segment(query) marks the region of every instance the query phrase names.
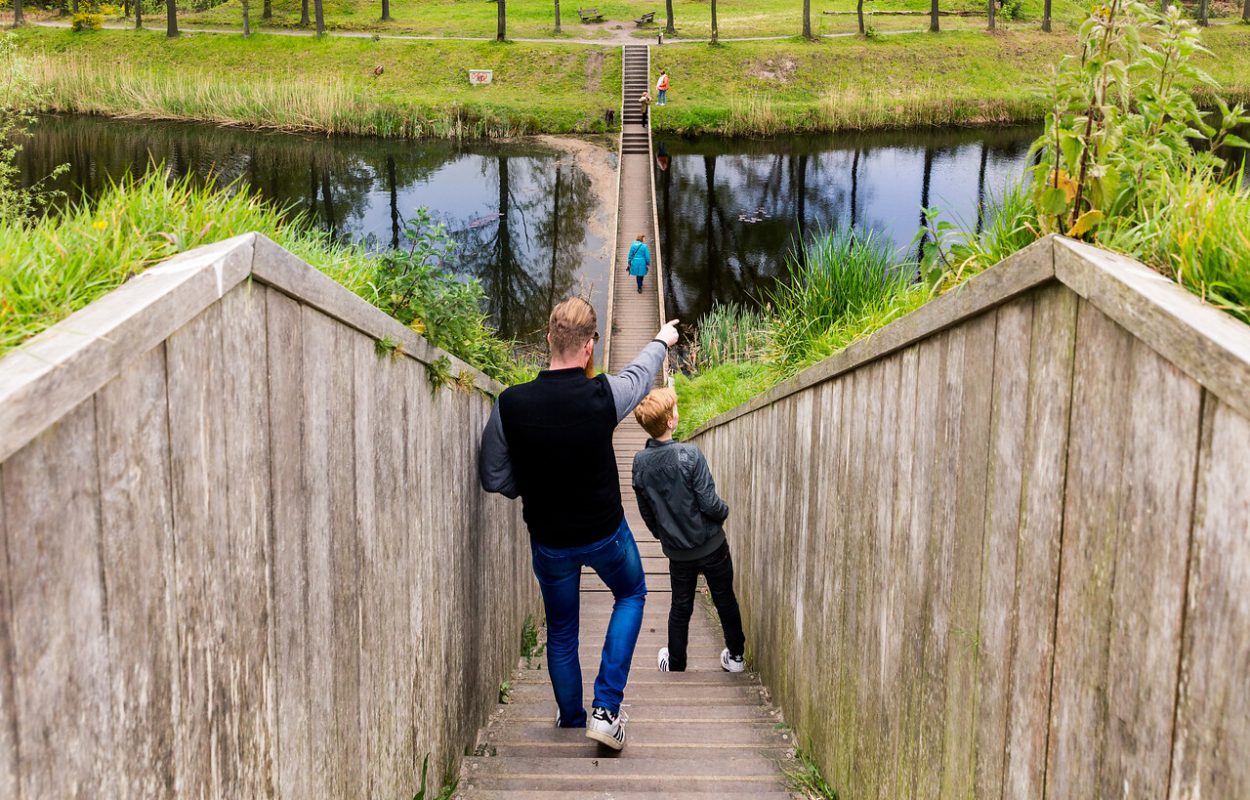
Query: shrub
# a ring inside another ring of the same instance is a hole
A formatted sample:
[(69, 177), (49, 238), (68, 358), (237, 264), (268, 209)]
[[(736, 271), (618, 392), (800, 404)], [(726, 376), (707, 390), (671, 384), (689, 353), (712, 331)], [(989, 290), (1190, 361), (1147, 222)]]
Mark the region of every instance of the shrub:
[(80, 12), (72, 16), (71, 26), (72, 30), (80, 32), (87, 31), (96, 31), (101, 29), (103, 24), (104, 18), (102, 14), (85, 12)]

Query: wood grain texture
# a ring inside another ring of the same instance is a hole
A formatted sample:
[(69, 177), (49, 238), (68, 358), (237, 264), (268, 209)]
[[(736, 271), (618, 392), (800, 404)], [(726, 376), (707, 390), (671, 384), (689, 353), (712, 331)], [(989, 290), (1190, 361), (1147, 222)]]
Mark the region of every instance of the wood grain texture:
[(19, 755), (17, 749), (19, 738), (13, 669), (14, 661), (12, 628), (11, 585), (6, 528), (4, 522), (3, 479), (3, 468), (0, 466), (0, 796), (20, 799)]
[(147, 270), (0, 359), (0, 463), (91, 395), (134, 359), (144, 354), (214, 302), (247, 276), (251, 265), (254, 234), (246, 234), (183, 253)]
[(1243, 757), (1250, 749), (1250, 720), (1244, 710), (1250, 706), (1250, 634), (1250, 601), (1246, 589), (1250, 582), (1250, 482), (1246, 468), (1246, 453), (1250, 451), (1250, 420), (1211, 394), (1205, 395), (1190, 569), (1186, 602), (1175, 733), (1172, 746), (1169, 797), (1175, 800), (1250, 796), (1250, 761)]
[(100, 492), (102, 574), (108, 590), (108, 626), (112, 718), (115, 746), (111, 767), (120, 796), (151, 798), (174, 797), (176, 788), (174, 767), (175, 699), (180, 693), (176, 668), (178, 640), (172, 586), (174, 547), (170, 486), (171, 476), (165, 349), (162, 344), (142, 356), (98, 392), (95, 405)]
[(112, 736), (105, 588), (101, 579), (99, 499), (96, 457), (94, 399), (88, 399), (4, 462), (2, 491), (8, 546), (19, 764), (21, 798), (95, 798), (113, 795)]

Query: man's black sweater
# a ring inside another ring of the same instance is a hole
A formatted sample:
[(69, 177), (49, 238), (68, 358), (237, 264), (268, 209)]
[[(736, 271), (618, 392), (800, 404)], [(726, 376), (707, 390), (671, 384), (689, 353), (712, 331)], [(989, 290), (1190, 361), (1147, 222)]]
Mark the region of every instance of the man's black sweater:
[(534, 541), (547, 547), (568, 548), (590, 544), (616, 533), (623, 514), (612, 434), (618, 422), (631, 412), (652, 387), (667, 350), (663, 342), (653, 341), (618, 376), (600, 375), (590, 380), (577, 368), (541, 371), (536, 380), (507, 389), (501, 394), (483, 434), (479, 473), (484, 490), (522, 498), (524, 517)]

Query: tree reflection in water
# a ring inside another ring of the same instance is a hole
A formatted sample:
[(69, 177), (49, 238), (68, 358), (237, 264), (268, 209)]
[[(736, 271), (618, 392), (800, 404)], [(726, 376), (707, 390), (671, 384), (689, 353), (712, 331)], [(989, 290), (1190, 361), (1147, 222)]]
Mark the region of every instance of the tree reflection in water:
[(425, 205), (456, 239), (459, 273), (482, 282), (489, 303), (485, 310), (505, 336), (538, 347), (551, 304), (572, 293), (586, 294), (604, 312), (608, 252), (592, 229), (610, 229), (611, 209), (600, 208), (591, 181), (571, 156), (533, 143), (459, 145), (445, 142), (399, 142), (358, 138), (308, 138), (177, 124), (137, 124), (81, 117), (43, 118), (20, 156), (24, 180), (47, 174), (51, 166), (67, 162), (72, 169), (56, 185), (74, 199), (95, 196), (109, 184), (163, 162), (172, 179), (188, 176), (199, 183), (214, 175), (219, 186), (246, 184), (283, 207), (305, 215), (336, 238), (379, 250), (400, 246), (407, 215)]

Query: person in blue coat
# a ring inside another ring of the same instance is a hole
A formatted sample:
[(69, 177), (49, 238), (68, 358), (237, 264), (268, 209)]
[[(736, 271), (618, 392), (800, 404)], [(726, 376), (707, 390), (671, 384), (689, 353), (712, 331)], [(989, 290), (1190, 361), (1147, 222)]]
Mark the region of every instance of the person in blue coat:
[(628, 272), (637, 279), (637, 289), (640, 294), (643, 290), (643, 279), (647, 274), (651, 259), (648, 247), (645, 241), (645, 234), (639, 234), (636, 241), (632, 243), (627, 258)]

